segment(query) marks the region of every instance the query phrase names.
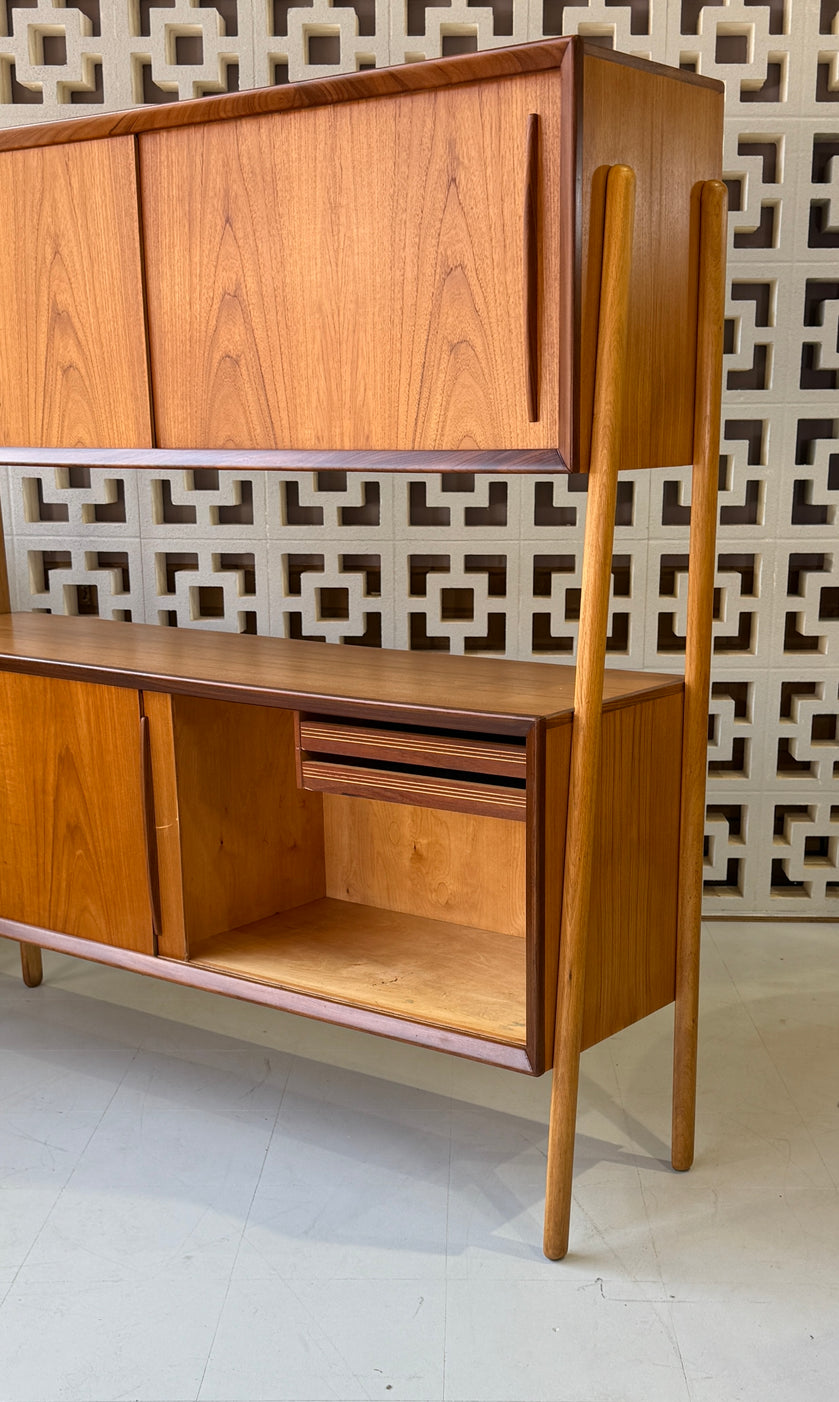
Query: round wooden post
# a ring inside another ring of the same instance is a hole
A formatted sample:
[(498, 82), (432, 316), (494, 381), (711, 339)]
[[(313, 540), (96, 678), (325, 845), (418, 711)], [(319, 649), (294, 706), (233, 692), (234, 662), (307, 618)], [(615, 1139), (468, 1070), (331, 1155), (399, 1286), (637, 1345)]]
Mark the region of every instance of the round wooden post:
[(549, 1259), (561, 1259), (567, 1251), (572, 1187), (573, 1162), (595, 818), (595, 798), (598, 788), (603, 685), (620, 440), (635, 183), (634, 171), (625, 166), (611, 167), (607, 179), (592, 443), (582, 577), (581, 608), (576, 673), (554, 1051), (552, 1095), (548, 1147), (544, 1251)]
[(701, 199), (698, 327), (687, 622), (679, 870), (679, 901), (674, 1048), (672, 1163), (676, 1170), (689, 1170), (694, 1157), (700, 938), (707, 755), (707, 723), (710, 682), (718, 484), (721, 387), (725, 295), (726, 187), (719, 181), (704, 182)]
[(37, 987), (41, 983), (43, 975), (41, 947), (30, 943), (20, 943), (21, 966), (23, 982), (29, 987)]

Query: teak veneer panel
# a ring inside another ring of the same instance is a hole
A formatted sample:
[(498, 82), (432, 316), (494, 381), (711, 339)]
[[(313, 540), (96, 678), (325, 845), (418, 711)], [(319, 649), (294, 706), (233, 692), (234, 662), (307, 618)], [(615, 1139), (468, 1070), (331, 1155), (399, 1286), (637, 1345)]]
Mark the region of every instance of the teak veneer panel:
[[(395, 95), (525, 73), (544, 72), (561, 65), (570, 50), (603, 52), (595, 41), (576, 37), (562, 37), (468, 54), (299, 82), (117, 112), (13, 128), (0, 132), (0, 151), (101, 139), (114, 136), (162, 130), (249, 116)], [(717, 80), (687, 71), (679, 72), (680, 82), (723, 92), (723, 85)], [(674, 71), (624, 54), (608, 55), (628, 66), (666, 73)]]
[(683, 697), (670, 696), (604, 716), (584, 1004), (582, 1047), (588, 1047), (672, 1001), (675, 994), (678, 858)]
[(71, 448), (151, 447), (152, 437), (144, 320), (135, 147), (131, 137), (113, 140), (0, 153), (0, 207), (3, 211), (3, 231), (0, 240), (0, 445)]
[(525, 1042), (525, 944), (520, 938), (326, 898), (206, 941), (192, 951), (193, 963), (333, 999), (347, 1006), (371, 1009), (520, 1046)]
[(526, 931), (526, 829), (523, 823), (489, 817), (328, 794), (324, 796), (326, 895), (332, 898), (523, 937)]
[(184, 915), (188, 950), (212, 935), (324, 896), (322, 801), (319, 796), (305, 793), (296, 786), (293, 712), (271, 708), (242, 706), (200, 698), (173, 697), (173, 730), (181, 845)]
[(19, 921), (87, 939), (152, 954), (154, 946), (148, 884), (140, 757), (140, 716), (136, 691), (4, 673), (0, 675), (0, 863), (0, 915), (4, 920)]
[[(446, 450), (552, 447), (558, 442), (558, 321), (572, 309), (559, 309), (558, 184), (561, 88), (558, 72), (152, 134), (140, 138), (150, 334), (158, 443), (161, 447)], [(532, 253), (542, 291), (539, 301), (539, 420), (530, 423), (524, 309), (524, 211), (528, 123), (538, 113), (542, 233)]]
[(635, 172), (636, 194), (630, 282), (620, 464), (622, 470), (687, 464), (692, 462), (698, 297), (699, 182), (720, 177), (723, 116), (722, 94), (710, 86), (686, 85), (678, 71), (627, 64), (588, 50), (582, 60), (581, 273), (580, 470), (587, 470), (593, 407), (606, 173), (609, 166), (623, 163)]
[[(20, 613), (0, 616), (0, 669), (166, 691), (198, 693), (233, 700), (286, 705), (298, 709), (509, 734), (525, 735), (536, 716), (570, 716), (573, 709), (574, 668), (570, 666), (352, 647), (242, 635), (219, 634), (97, 619)], [(683, 692), (682, 677), (610, 669), (604, 678), (604, 711), (633, 703), (642, 696)]]

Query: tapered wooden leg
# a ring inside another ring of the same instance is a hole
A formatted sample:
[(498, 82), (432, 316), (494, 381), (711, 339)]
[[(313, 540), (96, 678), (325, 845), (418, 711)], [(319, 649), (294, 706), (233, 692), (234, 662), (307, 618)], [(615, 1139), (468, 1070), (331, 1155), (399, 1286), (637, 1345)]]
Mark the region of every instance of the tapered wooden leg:
[(611, 168), (607, 180), (604, 242), (591, 462), (589, 475), (568, 805), (566, 847), (546, 1189), (544, 1252), (549, 1259), (561, 1259), (567, 1251), (571, 1200), (588, 923), (601, 734), (602, 701), (616, 495), (634, 197), (634, 173), (625, 166)]
[(701, 202), (700, 267), (693, 482), (692, 486), (680, 836), (679, 896), (674, 1047), (672, 1163), (675, 1170), (688, 1170), (694, 1160), (700, 936), (707, 752), (707, 724), (710, 681), (718, 478), (720, 409), (723, 340), (726, 189), (720, 181), (709, 181), (703, 186)]
[(25, 985), (29, 987), (37, 987), (42, 982), (43, 972), (41, 950), (39, 946), (28, 943), (20, 943), (20, 950), (22, 975)]

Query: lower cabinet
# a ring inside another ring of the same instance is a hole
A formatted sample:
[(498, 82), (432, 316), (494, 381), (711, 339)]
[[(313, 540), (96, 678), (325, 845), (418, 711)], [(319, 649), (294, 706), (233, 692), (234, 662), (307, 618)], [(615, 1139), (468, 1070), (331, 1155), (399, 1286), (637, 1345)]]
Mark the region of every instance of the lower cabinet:
[[(122, 686), (0, 670), (0, 934), (84, 954), (80, 941), (97, 943), (90, 956), (165, 977), (537, 1074), (551, 1065), (563, 891), (575, 878), (564, 859), (572, 711), (549, 696), (543, 714), (513, 713), (502, 669), (495, 694), (467, 709), (406, 705), (384, 653), (360, 697), (330, 695), (316, 670), (324, 654), (290, 651), (288, 667), (306, 657), (307, 692), (263, 683), (263, 699), (228, 700), (217, 692), (244, 688), (197, 676), (167, 691), (164, 671), (149, 680), (145, 654), (129, 651), (137, 632), (109, 624), (95, 636), (120, 650)], [(681, 742), (683, 691), (675, 679), (625, 679), (604, 708), (582, 1040), (587, 1047), (662, 1006), (674, 997)], [(164, 659), (172, 685), (183, 643), (153, 635), (147, 645), (172, 650)], [(551, 684), (551, 670), (533, 666), (523, 678)], [(374, 681), (397, 693), (399, 700), (375, 699)]]
[(155, 953), (145, 827), (139, 698), (136, 690), (6, 672), (0, 673), (0, 915), (4, 919), (149, 954)]

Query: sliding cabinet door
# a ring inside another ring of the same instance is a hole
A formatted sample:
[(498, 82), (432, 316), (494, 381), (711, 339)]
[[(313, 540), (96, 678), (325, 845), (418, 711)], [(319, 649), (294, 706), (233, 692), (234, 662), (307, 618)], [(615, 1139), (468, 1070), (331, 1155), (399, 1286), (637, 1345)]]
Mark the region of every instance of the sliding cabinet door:
[(88, 448), (149, 446), (152, 440), (141, 266), (134, 138), (125, 137), (0, 153), (0, 208), (3, 214), (0, 241), (0, 446)]
[(0, 672), (0, 918), (142, 952), (154, 953), (146, 851), (138, 692), (132, 690)]
[[(552, 72), (147, 134), (140, 139), (152, 359), (159, 443), (166, 447), (458, 450), (557, 446), (558, 425), (560, 73)], [(534, 388), (539, 418), (530, 417)]]

